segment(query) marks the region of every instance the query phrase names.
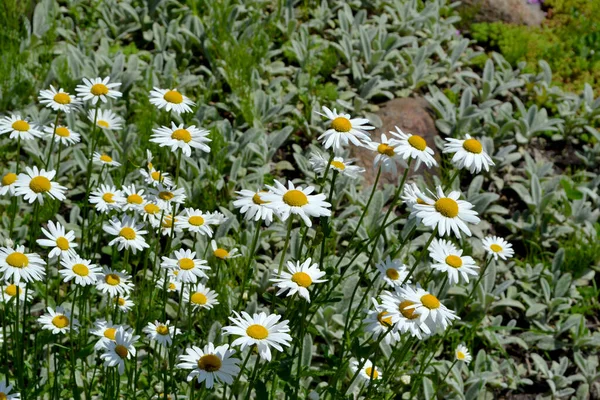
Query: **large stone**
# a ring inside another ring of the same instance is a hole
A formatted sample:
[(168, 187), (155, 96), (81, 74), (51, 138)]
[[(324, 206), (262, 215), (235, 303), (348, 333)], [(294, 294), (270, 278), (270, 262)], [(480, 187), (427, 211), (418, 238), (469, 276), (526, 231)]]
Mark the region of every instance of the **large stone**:
[(473, 21), (466, 22), (492, 22), (501, 21), (514, 24), (518, 24), (532, 26), (537, 26), (541, 25), (545, 18), (545, 14), (542, 10), (539, 2), (529, 2), (525, 0), (462, 0), (461, 7), (469, 9), (469, 14), (473, 13)]

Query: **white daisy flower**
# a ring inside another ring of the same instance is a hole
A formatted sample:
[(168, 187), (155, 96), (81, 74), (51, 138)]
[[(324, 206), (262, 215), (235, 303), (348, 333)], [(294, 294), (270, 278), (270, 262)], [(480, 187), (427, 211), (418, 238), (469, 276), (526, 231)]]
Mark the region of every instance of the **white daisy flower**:
[(121, 163), (120, 163), (116, 161), (109, 155), (105, 153), (94, 152), (93, 156), (93, 160), (92, 160), (94, 164), (102, 166), (116, 167), (121, 166)]
[(90, 330), (90, 334), (97, 336), (99, 338), (94, 347), (95, 350), (100, 350), (104, 348), (107, 342), (115, 341), (116, 331), (121, 326), (127, 331), (132, 332), (131, 328), (126, 325), (118, 325), (114, 324), (110, 321), (106, 321), (105, 319), (99, 319), (94, 322), (94, 328)]
[(369, 119), (359, 118), (352, 119), (349, 114), (337, 113), (336, 109), (331, 110), (323, 105), (322, 109), (324, 113), (316, 113), (327, 118), (331, 124), (331, 128), (325, 131), (318, 139), (323, 141), (323, 145), (325, 149), (333, 147), (334, 152), (338, 152), (350, 142), (356, 146), (363, 146), (363, 142), (367, 142), (371, 139), (364, 131), (376, 129), (372, 126), (368, 125)]
[(412, 207), (416, 204), (426, 204), (422, 198), (426, 198), (425, 193), (420, 190), (418, 186), (414, 183), (409, 184), (405, 185), (401, 198), (412, 212)]
[(400, 287), (395, 287), (394, 293), (385, 290), (381, 296), (382, 303), (382, 307), (387, 313), (387, 317), (390, 318), (394, 326), (394, 331), (404, 334), (408, 333), (412, 336), (422, 339), (432, 334), (430, 327), (419, 319), (419, 313), (413, 308), (408, 307), (416, 304), (408, 300), (403, 294)]
[(145, 190), (143, 189), (136, 189), (135, 183), (128, 186), (123, 186), (121, 194), (124, 198), (123, 211), (133, 210), (135, 211), (139, 211), (143, 208), (146, 203)]
[(444, 144), (443, 153), (453, 153), (452, 163), (459, 169), (467, 169), (472, 173), (479, 173), (484, 167), (486, 171), (489, 171), (489, 166), (495, 165), (491, 158), (484, 150), (481, 143), (476, 139), (472, 138), (469, 134), (465, 134), (466, 138), (465, 140), (450, 138), (446, 138), (447, 143)]
[(170, 321), (168, 320), (164, 323), (162, 323), (157, 320), (154, 323), (150, 322), (147, 325), (142, 331), (147, 334), (147, 338), (152, 341), (156, 341), (160, 345), (167, 347), (171, 346), (174, 336), (181, 334), (181, 330), (172, 325), (170, 325)]
[(135, 305), (135, 303), (131, 300), (129, 295), (124, 295), (124, 296), (116, 298), (113, 300), (117, 303), (116, 305), (121, 312), (126, 313), (130, 311)]
[(150, 93), (150, 103), (154, 105), (159, 109), (165, 109), (167, 112), (172, 111), (178, 114), (189, 112), (193, 112), (190, 106), (195, 106), (195, 103), (175, 89), (162, 89), (155, 87)]
[(112, 297), (122, 296), (130, 293), (134, 289), (134, 285), (131, 282), (131, 276), (124, 270), (120, 272), (116, 270), (104, 267), (102, 273), (97, 278), (96, 288), (103, 293), (107, 293)]
[(377, 153), (374, 160), (373, 167), (376, 169), (381, 167), (383, 173), (390, 173), (393, 175), (397, 175), (397, 163), (402, 161), (402, 159), (395, 148), (395, 143), (392, 138), (391, 142), (385, 134), (381, 134), (381, 142), (369, 141), (365, 146)]
[(96, 110), (94, 109), (88, 111), (88, 117), (89, 121), (94, 122), (94, 118), (96, 117), (96, 125), (102, 129), (111, 130), (121, 130), (122, 126), (123, 119), (117, 115), (110, 110), (104, 110), (98, 109), (95, 116)]
[(392, 318), (382, 305), (379, 305), (375, 299), (371, 299), (374, 307), (374, 309), (368, 311), (366, 318), (362, 322), (368, 326), (365, 327), (366, 331), (373, 334), (373, 338), (376, 339), (385, 334), (383, 339), (388, 345), (392, 345), (400, 340), (400, 336), (398, 332), (393, 329), (389, 330), (393, 325)]
[(25, 246), (19, 245), (14, 249), (11, 247), (0, 247), (0, 270), (3, 274), (3, 280), (8, 281), (13, 280), (14, 283), (25, 282), (40, 281), (44, 279), (46, 262), (36, 253), (25, 253)]
[(217, 300), (218, 294), (201, 283), (197, 283), (188, 288), (188, 284), (184, 287), (183, 298), (183, 303), (186, 304), (191, 302), (194, 311), (201, 309), (211, 309), (220, 302)]
[(265, 205), (268, 202), (263, 200), (261, 196), (267, 193), (263, 191), (252, 191), (243, 189), (245, 190), (237, 191), (238, 199), (233, 202), (233, 206), (240, 209), (240, 212), (244, 215), (247, 220), (252, 220), (257, 221), (261, 219), (264, 220), (266, 225), (269, 226), (273, 219), (273, 210)]
[(212, 219), (210, 214), (197, 209), (191, 208), (185, 208), (181, 214), (181, 215), (177, 217), (180, 223), (180, 228), (188, 230), (191, 232), (199, 233), (205, 236), (212, 237), (214, 232), (210, 225), (214, 223), (213, 219)]
[(496, 236), (489, 236), (484, 238), (482, 242), (485, 250), (494, 257), (495, 261), (499, 258), (506, 260), (514, 256), (514, 251), (511, 244), (504, 239), (500, 237)]
[(164, 187), (170, 187), (174, 184), (168, 173), (157, 170), (149, 164), (148, 171), (143, 168), (139, 170), (145, 181), (149, 185), (153, 186), (164, 185)]
[(328, 209), (332, 205), (325, 201), (326, 194), (309, 195), (314, 191), (314, 187), (310, 186), (303, 189), (299, 186), (295, 187), (291, 181), (288, 181), (288, 188), (279, 182), (275, 180), (275, 186), (267, 186), (271, 192), (261, 195), (261, 199), (268, 202), (266, 206), (273, 209), (283, 221), (287, 220), (292, 213), (300, 216), (308, 227), (312, 227), (312, 223), (309, 217), (315, 217), (330, 216), (332, 211)]
[(351, 165), (354, 160), (345, 160), (341, 157), (334, 157), (330, 164), (328, 159), (324, 157), (321, 153), (316, 152), (311, 154), (309, 161), (315, 173), (323, 176), (328, 164), (330, 165), (330, 169), (338, 172), (341, 176), (345, 176), (350, 178), (355, 179), (366, 170), (360, 166)]
[(172, 152), (176, 152), (180, 148), (185, 156), (190, 157), (192, 148), (196, 148), (208, 153), (210, 152), (210, 147), (206, 143), (211, 141), (208, 137), (209, 131), (197, 128), (193, 125), (184, 128), (184, 123), (178, 126), (171, 122), (171, 128), (164, 126), (153, 130), (154, 134), (151, 136), (150, 141), (158, 144), (162, 147), (170, 147)]
[(142, 219), (149, 222), (151, 226), (155, 228), (159, 226), (161, 222), (161, 215), (164, 220), (163, 208), (155, 202), (148, 201), (144, 201), (146, 202), (142, 206), (138, 211), (142, 216)]
[(75, 90), (78, 94), (79, 98), (83, 101), (91, 100), (91, 104), (96, 105), (99, 99), (104, 103), (106, 103), (108, 98), (114, 99), (122, 97), (122, 93), (116, 90), (122, 84), (117, 82), (109, 83), (111, 77), (106, 77), (103, 79), (98, 77), (91, 79), (83, 78), (83, 85), (77, 85)]
[(455, 354), (456, 360), (466, 362), (464, 363), (468, 364), (472, 361), (472, 357), (467, 347), (462, 344), (458, 345), (455, 351)]
[(435, 199), (422, 195), (419, 197), (426, 204), (414, 204), (411, 214), (421, 219), (423, 224), (434, 229), (438, 229), (440, 235), (444, 236), (453, 232), (457, 238), (460, 238), (460, 231), (463, 231), (467, 236), (471, 236), (471, 232), (465, 222), (475, 224), (480, 222), (476, 211), (472, 210), (473, 205), (466, 201), (458, 200), (460, 196), (460, 192), (456, 191), (450, 192), (446, 198), (441, 186), (437, 186), (437, 195)]
[(433, 331), (439, 329), (446, 330), (452, 320), (460, 319), (454, 312), (442, 304), (436, 296), (419, 287), (415, 289), (407, 285), (400, 289), (402, 296), (413, 304), (406, 307), (407, 310), (414, 309), (416, 314), (418, 312), (420, 321), (428, 324)]
[(5, 380), (1, 380), (3, 381), (0, 381), (0, 399), (5, 400), (17, 400), (21, 398), (20, 394), (18, 393), (11, 393), (13, 386), (8, 384)]
[[(167, 280), (166, 291), (170, 293), (170, 292), (179, 293), (181, 288), (182, 283), (176, 280), (176, 274), (168, 273), (167, 276)], [(162, 290), (166, 289), (165, 288), (165, 280), (163, 276), (156, 282), (156, 287)], [(185, 295), (185, 289), (184, 287), (184, 297)]]
[(32, 123), (25, 120), (18, 114), (13, 114), (10, 116), (6, 116), (0, 120), (0, 135), (6, 133), (10, 133), (10, 139), (32, 140), (43, 136), (43, 134), (37, 126)]
[(177, 233), (183, 230), (180, 218), (182, 217), (178, 216), (174, 217), (170, 214), (165, 214), (163, 217), (162, 222), (160, 227), (162, 235), (168, 236), (172, 234), (173, 232)]
[(17, 180), (14, 184), (16, 195), (23, 196), (25, 200), (32, 204), (36, 200), (42, 205), (44, 201), (43, 194), (45, 193), (53, 199), (61, 201), (65, 200), (65, 194), (66, 188), (58, 183), (51, 180), (56, 176), (56, 171), (52, 170), (47, 171), (43, 169), (39, 169), (35, 166), (32, 168), (26, 166), (26, 173), (20, 173)]
[(433, 157), (434, 151), (428, 147), (426, 141), (420, 136), (409, 134), (405, 134), (401, 129), (396, 126), (397, 132), (389, 131), (397, 139), (391, 139), (390, 144), (395, 147), (395, 152), (401, 156), (405, 160), (412, 159), (416, 159), (415, 170), (417, 170), (423, 162), (429, 169), (433, 166), (437, 166), (437, 163)]
[(60, 125), (55, 127), (56, 126), (52, 123), (50, 127), (45, 127), (44, 131), (46, 134), (45, 138), (48, 140), (52, 140), (54, 138), (55, 143), (60, 143), (65, 146), (68, 146), (74, 144), (79, 143), (81, 139), (81, 135), (79, 133), (69, 130), (68, 127)]
[(116, 331), (114, 341), (109, 341), (105, 342), (104, 353), (99, 357), (104, 361), (104, 365), (110, 367), (118, 366), (118, 371), (121, 376), (124, 372), (125, 366), (125, 360), (131, 359), (131, 358), (136, 356), (136, 350), (134, 346), (135, 342), (139, 339), (139, 336), (133, 334), (133, 332), (125, 330), (121, 325)]
[(294, 263), (290, 261), (287, 262), (287, 269), (289, 272), (284, 271), (277, 277), (271, 280), (279, 290), (275, 295), (279, 295), (287, 291), (287, 297), (291, 296), (297, 293), (301, 297), (310, 302), (310, 295), (308, 289), (313, 283), (319, 283), (326, 282), (326, 279), (319, 279), (327, 274), (325, 272), (320, 270), (317, 263), (312, 264), (312, 259), (309, 258), (301, 264), (298, 260)]
[(150, 194), (154, 197), (157, 204), (166, 209), (172, 210), (173, 204), (183, 204), (186, 199), (185, 189), (181, 188), (169, 187), (162, 184), (158, 184), (155, 188), (150, 188)]
[(71, 327), (77, 332), (80, 323), (75, 319), (71, 320), (71, 313), (67, 311), (62, 307), (58, 306), (55, 310), (50, 307), (47, 307), (47, 312), (38, 318), (38, 322), (42, 325), (42, 329), (49, 330), (54, 334), (65, 333), (70, 332)]
[(109, 234), (117, 236), (107, 244), (111, 246), (116, 243), (120, 252), (123, 248), (130, 249), (135, 255), (138, 250), (141, 251), (149, 246), (143, 236), (148, 232), (142, 229), (144, 225), (137, 224), (135, 219), (128, 216), (125, 216), (122, 221), (114, 218), (107, 224), (103, 224), (103, 230)]
[(196, 253), (188, 249), (182, 249), (180, 250), (175, 250), (173, 254), (175, 258), (162, 257), (163, 262), (161, 263), (161, 267), (178, 271), (177, 280), (184, 283), (196, 283), (200, 279), (207, 277), (205, 270), (210, 270), (205, 260), (200, 259), (196, 259)]
[(74, 279), (77, 285), (86, 286), (95, 284), (99, 275), (101, 275), (102, 271), (97, 265), (91, 263), (91, 260), (84, 259), (77, 255), (61, 260), (61, 265), (65, 268), (58, 271), (64, 277), (64, 281), (68, 282)]
[(61, 258), (69, 258), (78, 255), (74, 249), (79, 246), (75, 241), (75, 232), (72, 230), (67, 233), (65, 227), (58, 222), (56, 224), (52, 221), (48, 221), (47, 226), (47, 231), (43, 226), (41, 229), (46, 239), (38, 239), (37, 242), (41, 247), (50, 247), (52, 248), (48, 256), (50, 258), (61, 256)]
[(215, 240), (211, 240), (211, 247), (213, 251), (213, 255), (217, 258), (223, 260), (240, 257), (242, 255), (240, 254), (236, 254), (238, 253), (238, 249), (234, 248), (230, 250), (229, 251), (223, 248), (219, 247), (218, 246), (216, 241)]
[(274, 314), (268, 315), (263, 312), (251, 316), (247, 313), (243, 311), (241, 315), (234, 311), (235, 317), (229, 317), (230, 321), (235, 325), (223, 327), (224, 334), (238, 335), (239, 337), (233, 341), (232, 346), (240, 345), (242, 351), (247, 347), (256, 345), (260, 357), (268, 361), (271, 361), (271, 355), (270, 346), (283, 353), (283, 346), (289, 346), (292, 339), (288, 333), (290, 329), (288, 325), (289, 321), (287, 320), (280, 322), (281, 316)]
[(212, 212), (208, 212), (207, 215), (209, 215), (211, 220), (212, 220), (212, 224), (216, 225), (220, 225), (227, 221), (229, 218), (219, 211), (214, 211)]
[(473, 276), (477, 276), (479, 267), (475, 265), (473, 258), (469, 256), (462, 256), (463, 249), (459, 249), (450, 242), (442, 239), (434, 239), (428, 249), (430, 257), (436, 262), (432, 264), (432, 268), (439, 271), (447, 273), (449, 282), (451, 285), (459, 283), (461, 277), (464, 282), (469, 283), (469, 275)]
[(351, 369), (354, 374), (360, 367), (361, 369), (358, 375), (362, 381), (368, 384), (371, 381), (375, 381), (383, 378), (380, 370), (372, 364), (370, 360), (361, 359), (360, 361), (354, 359), (351, 363)]
[(3, 303), (7, 303), (12, 300), (16, 301), (17, 292), (19, 297), (19, 301), (22, 305), (26, 300), (29, 302), (33, 299), (32, 291), (27, 292), (27, 297), (25, 296), (26, 292), (26, 285), (22, 282), (14, 284), (7, 282), (0, 282), (0, 299)]
[(95, 204), (95, 209), (103, 213), (107, 213), (113, 210), (120, 210), (125, 202), (125, 199), (121, 191), (116, 189), (116, 187), (104, 184), (101, 184), (99, 188), (91, 192), (89, 199), (90, 204)]
[(223, 383), (228, 385), (233, 383), (233, 377), (240, 374), (239, 359), (231, 357), (235, 354), (235, 351), (230, 349), (228, 344), (215, 347), (213, 343), (209, 342), (203, 349), (196, 346), (190, 348), (186, 348), (185, 354), (179, 356), (179, 363), (176, 367), (181, 369), (192, 370), (188, 375), (187, 380), (189, 382), (196, 378), (198, 383), (205, 382), (205, 386), (209, 389), (213, 387), (215, 383)]
[(44, 90), (39, 91), (39, 99), (40, 103), (46, 105), (46, 107), (51, 108), (55, 111), (62, 111), (66, 113), (70, 113), (73, 109), (74, 110), (80, 105), (80, 101), (74, 96), (72, 96), (61, 88), (57, 91), (51, 84), (50, 89)]
[[(376, 266), (380, 273), (380, 277), (389, 285), (393, 287), (399, 286), (403, 284), (404, 280), (408, 277), (409, 268), (398, 260), (392, 260), (389, 255), (385, 260), (380, 261)], [(410, 283), (410, 280), (408, 280), (404, 283)]]
[(14, 196), (15, 192), (15, 184), (18, 178), (18, 177), (14, 172), (9, 172), (4, 175), (0, 181), (0, 195), (5, 195), (10, 192), (10, 196)]

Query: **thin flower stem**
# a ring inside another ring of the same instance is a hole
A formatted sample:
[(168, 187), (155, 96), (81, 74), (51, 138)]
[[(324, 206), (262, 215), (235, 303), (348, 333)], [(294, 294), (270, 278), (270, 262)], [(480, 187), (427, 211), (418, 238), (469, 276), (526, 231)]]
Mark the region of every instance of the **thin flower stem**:
[[(248, 353), (244, 359), (242, 364), (240, 368), (240, 371), (231, 386), (231, 391), (230, 395), (227, 399), (231, 400), (235, 392), (235, 388), (244, 372), (244, 370), (247, 364), (252, 353), (252, 348), (248, 348)], [(223, 400), (225, 400), (225, 396), (224, 395)]]
[(237, 309), (241, 306), (243, 299), (246, 285), (248, 278), (249, 271), (252, 264), (257, 245), (261, 230), (261, 220), (258, 220), (255, 228), (255, 232), (250, 249), (250, 252), (246, 263), (244, 267), (243, 274), (243, 278), (241, 284), (240, 294), (239, 295), (238, 302), (235, 308)]
[(98, 102), (95, 108), (93, 124), (92, 132), (89, 145), (90, 149), (88, 158), (88, 162), (86, 176), (86, 189), (85, 194), (83, 211), (82, 234), (82, 247), (81, 251), (83, 252), (83, 247), (86, 243), (86, 225), (88, 217), (88, 210), (89, 196), (91, 188), (91, 179), (92, 171), (93, 153), (98, 142), (95, 138), (97, 130), (97, 119), (100, 102), (99, 104)]
[(246, 393), (245, 400), (249, 399), (255, 384), (257, 373), (261, 358), (257, 353), (256, 361), (253, 369), (251, 378), (249, 382), (248, 389)]
[(290, 215), (288, 223), (287, 232), (283, 249), (282, 249), (280, 261), (279, 263), (277, 275), (281, 275), (283, 265), (285, 260), (285, 255), (286, 255), (290, 239), (292, 229), (293, 219), (293, 215)]
[(52, 135), (49, 147), (48, 155), (44, 164), (44, 169), (48, 170), (53, 148), (56, 135), (56, 130), (58, 126), (59, 117), (60, 113), (60, 110), (58, 110), (56, 116)]
[(326, 244), (330, 231), (330, 221), (333, 217), (335, 210), (334, 205), (332, 201), (333, 195), (335, 188), (335, 184), (338, 173), (335, 169), (333, 173), (332, 179), (328, 201), (331, 205), (331, 216), (327, 218), (321, 218), (322, 227), (323, 231), (323, 238), (322, 238), (320, 255), (319, 264), (319, 269), (322, 269), (325, 255), (325, 248)]
[(448, 370), (444, 376), (440, 381), (440, 383), (436, 389), (436, 391), (433, 397), (433, 399), (437, 399), (437, 395), (443, 383), (444, 382), (445, 382), (450, 373), (457, 362), (457, 358), (456, 360), (455, 358)]

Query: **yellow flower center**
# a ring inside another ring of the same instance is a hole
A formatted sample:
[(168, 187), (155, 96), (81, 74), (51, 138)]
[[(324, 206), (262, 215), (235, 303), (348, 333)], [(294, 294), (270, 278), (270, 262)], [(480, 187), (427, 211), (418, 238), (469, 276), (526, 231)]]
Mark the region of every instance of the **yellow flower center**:
[(85, 277), (89, 275), (89, 268), (85, 265), (80, 263), (76, 263), (78, 264), (73, 265), (72, 269), (74, 273), (80, 276)]
[(68, 94), (64, 92), (59, 92), (61, 93), (57, 93), (53, 98), (54, 101), (59, 104), (64, 105), (69, 104), (71, 103), (71, 99), (69, 95)]
[(348, 132), (352, 129), (352, 125), (349, 119), (340, 116), (336, 118), (331, 122), (331, 127), (338, 132)]
[(156, 332), (159, 334), (164, 336), (169, 334), (169, 329), (167, 326), (163, 325), (158, 325), (156, 328)]
[(500, 245), (496, 244), (492, 244), (490, 247), (491, 250), (497, 253), (502, 251), (503, 249)]
[(388, 327), (392, 326), (392, 318), (390, 317), (386, 317), (387, 314), (388, 316), (388, 312), (384, 311), (383, 311), (379, 313), (378, 312), (377, 319), (381, 325)]
[(107, 328), (104, 332), (103, 336), (111, 340), (115, 340), (116, 330), (116, 328)]
[(17, 175), (14, 173), (10, 172), (4, 175), (1, 182), (3, 186), (8, 186), (12, 184), (17, 180)]
[[(164, 228), (172, 228), (173, 224), (173, 218), (170, 214), (163, 219), (162, 226)], [(174, 220), (177, 221), (177, 219)]]
[(70, 137), (70, 132), (67, 127), (59, 126), (61, 127), (57, 127), (55, 131), (57, 136), (64, 137)]
[(408, 143), (413, 147), (420, 151), (424, 151), (427, 145), (425, 140), (421, 137), (416, 135), (413, 135), (408, 138)]
[(344, 171), (346, 167), (344, 163), (340, 161), (333, 160), (331, 163), (331, 166), (338, 169), (339, 170)]
[(145, 207), (144, 205), (144, 211), (149, 214), (155, 214), (160, 211), (160, 208), (156, 205), (152, 203), (148, 203)]
[(23, 120), (17, 120), (12, 124), (12, 128), (15, 130), (22, 132), (26, 132), (29, 131), (30, 127), (29, 123)]
[(450, 266), (454, 268), (458, 268), (462, 267), (463, 261), (462, 263), (462, 259), (458, 256), (454, 255), (450, 255), (446, 257), (445, 262)]
[(119, 285), (121, 280), (119, 276), (115, 274), (107, 274), (105, 277), (105, 281), (108, 285), (115, 286)]
[(189, 143), (192, 139), (190, 132), (185, 129), (177, 129), (172, 133), (171, 138), (177, 140), (184, 141), (185, 143)]
[(417, 201), (416, 199), (417, 204), (424, 205), (428, 204), (420, 198), (417, 197)]
[(213, 354), (206, 354), (199, 359), (197, 363), (199, 369), (203, 370), (207, 372), (212, 372), (220, 370), (222, 363), (221, 359), (217, 356)]
[(113, 161), (112, 157), (109, 156), (105, 154), (103, 154), (98, 158), (102, 161), (106, 163), (111, 163)]
[(267, 338), (269, 334), (268, 330), (263, 326), (258, 324), (254, 324), (249, 326), (246, 330), (247, 335), (254, 339), (261, 340)]
[(413, 308), (408, 309), (406, 308), (416, 303), (407, 300), (403, 300), (399, 305), (399, 310), (404, 317), (411, 320), (414, 319), (418, 318), (419, 314), (415, 313), (415, 309)]
[(8, 398), (6, 394), (4, 392), (0, 392), (0, 400), (7, 400)]
[(222, 248), (217, 248), (214, 252), (214, 256), (221, 259), (225, 259), (229, 257), (229, 252), (226, 250)]
[(20, 295), (21, 292), (21, 289), (16, 286), (18, 285), (12, 284), (8, 286), (7, 286), (4, 291), (7, 295), (13, 297), (17, 295), (17, 291)]
[(161, 191), (160, 193), (159, 191), (158, 197), (163, 200), (168, 201), (175, 197), (174, 193), (167, 191)]
[(396, 269), (392, 268), (388, 268), (386, 271), (386, 275), (389, 279), (394, 280), (398, 280), (400, 276), (398, 271)]
[(183, 97), (178, 91), (172, 90), (168, 90), (170, 91), (166, 92), (163, 98), (168, 102), (170, 103), (179, 104), (183, 102)]
[(126, 300), (124, 298), (120, 297), (117, 300), (118, 305), (120, 306), (124, 306), (126, 304)]
[(60, 250), (65, 251), (69, 249), (70, 247), (70, 245), (69, 240), (64, 237), (61, 236), (56, 239), (56, 245)]
[(115, 347), (115, 351), (118, 355), (118, 356), (122, 358), (122, 359), (127, 357), (128, 353), (128, 349), (125, 346), (121, 345), (116, 345)]
[(134, 230), (130, 227), (124, 227), (120, 230), (119, 235), (122, 237), (128, 240), (133, 240), (136, 238), (136, 234)]
[(440, 304), (439, 300), (433, 295), (431, 294), (427, 294), (422, 296), (420, 300), (422, 304), (426, 307), (430, 309), (436, 309), (440, 307)]
[(127, 198), (127, 202), (130, 204), (140, 204), (143, 202), (143, 198), (139, 195), (134, 193), (134, 194), (129, 195)]
[(176, 289), (176, 285), (172, 282), (170, 284), (169, 282), (168, 289), (169, 290), (174, 290)]
[(162, 175), (160, 171), (153, 171), (151, 174), (152, 179), (156, 181), (162, 181), (163, 179)]
[(294, 207), (300, 207), (308, 204), (308, 199), (306, 195), (302, 191), (298, 190), (288, 190), (283, 196), (283, 201), (288, 205)]
[(373, 379), (377, 379), (378, 377), (378, 373), (376, 369), (371, 367), (367, 367), (365, 370), (366, 375), (371, 378)]
[(52, 324), (58, 328), (61, 329), (67, 327), (69, 324), (69, 319), (64, 315), (56, 315), (52, 320)]
[(393, 147), (388, 145), (388, 144), (383, 143), (378, 145), (377, 150), (380, 154), (382, 154), (392, 157), (395, 155), (395, 152)]
[(463, 148), (467, 151), (471, 153), (478, 154), (482, 153), (482, 146), (481, 144), (478, 140), (470, 138), (472, 139), (468, 139), (463, 142)]
[(435, 202), (434, 206), (435, 210), (441, 214), (445, 217), (450, 218), (454, 218), (458, 215), (459, 211), (458, 203), (454, 200), (450, 198), (440, 198)]
[(193, 225), (194, 226), (200, 226), (204, 225), (204, 218), (201, 216), (190, 216), (188, 220), (189, 224)]
[(27, 267), (29, 262), (28, 257), (24, 254), (20, 252), (14, 252), (12, 253), (6, 257), (6, 262), (11, 266), (15, 268), (20, 268)]
[(109, 92), (109, 88), (105, 85), (101, 83), (96, 83), (91, 87), (90, 92), (94, 95), (96, 96), (105, 95)]
[(309, 287), (312, 283), (312, 279), (311, 278), (307, 273), (303, 272), (297, 272), (292, 275), (291, 280), (297, 284), (297, 285), (305, 288)]
[(463, 360), (467, 357), (466, 356), (463, 352), (459, 351), (457, 351), (456, 354), (457, 359), (462, 360)]
[(108, 122), (104, 120), (98, 120), (97, 123), (98, 126), (105, 128), (109, 128), (109, 126), (110, 126)]
[(195, 267), (195, 264), (193, 260), (189, 258), (181, 258), (178, 263), (179, 267), (184, 270), (189, 270)]
[(266, 203), (268, 202), (263, 201), (260, 196), (259, 193), (255, 193), (253, 197), (252, 198), (253, 203), (258, 204), (256, 205), (261, 205)]
[(37, 176), (33, 178), (32, 178), (29, 184), (30, 189), (34, 192), (36, 193), (40, 193), (47, 192), (51, 189), (51, 183), (49, 179), (43, 176)]
[(112, 193), (105, 193), (102, 197), (103, 200), (107, 203), (114, 203), (113, 196), (115, 195)]
[(203, 293), (197, 292), (191, 296), (191, 299), (192, 303), (200, 305), (205, 305), (207, 302), (207, 298)]

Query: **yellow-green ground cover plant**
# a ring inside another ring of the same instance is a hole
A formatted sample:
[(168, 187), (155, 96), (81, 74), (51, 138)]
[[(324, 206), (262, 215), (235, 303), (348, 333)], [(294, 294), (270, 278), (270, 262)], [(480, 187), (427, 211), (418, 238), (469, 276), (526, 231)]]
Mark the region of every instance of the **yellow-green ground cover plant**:
[[(35, 3), (9, 1), (3, 4), (0, 142), (0, 323), (0, 399), (494, 399), (498, 398), (589, 399), (600, 397), (597, 271), (600, 258), (599, 226), (600, 104), (589, 84), (582, 93), (570, 93), (553, 86), (551, 68), (540, 59), (538, 73), (525, 73), (494, 53), (480, 68), (481, 55), (456, 30), (455, 5), (443, 0), (303, 1), (45, 0)], [(384, 100), (421, 95), (429, 102), (439, 134), (433, 145), (414, 132), (398, 128), (382, 131), (377, 109)], [(372, 154), (368, 166), (352, 158), (358, 147)], [(374, 169), (374, 182), (364, 179), (365, 169)]]

